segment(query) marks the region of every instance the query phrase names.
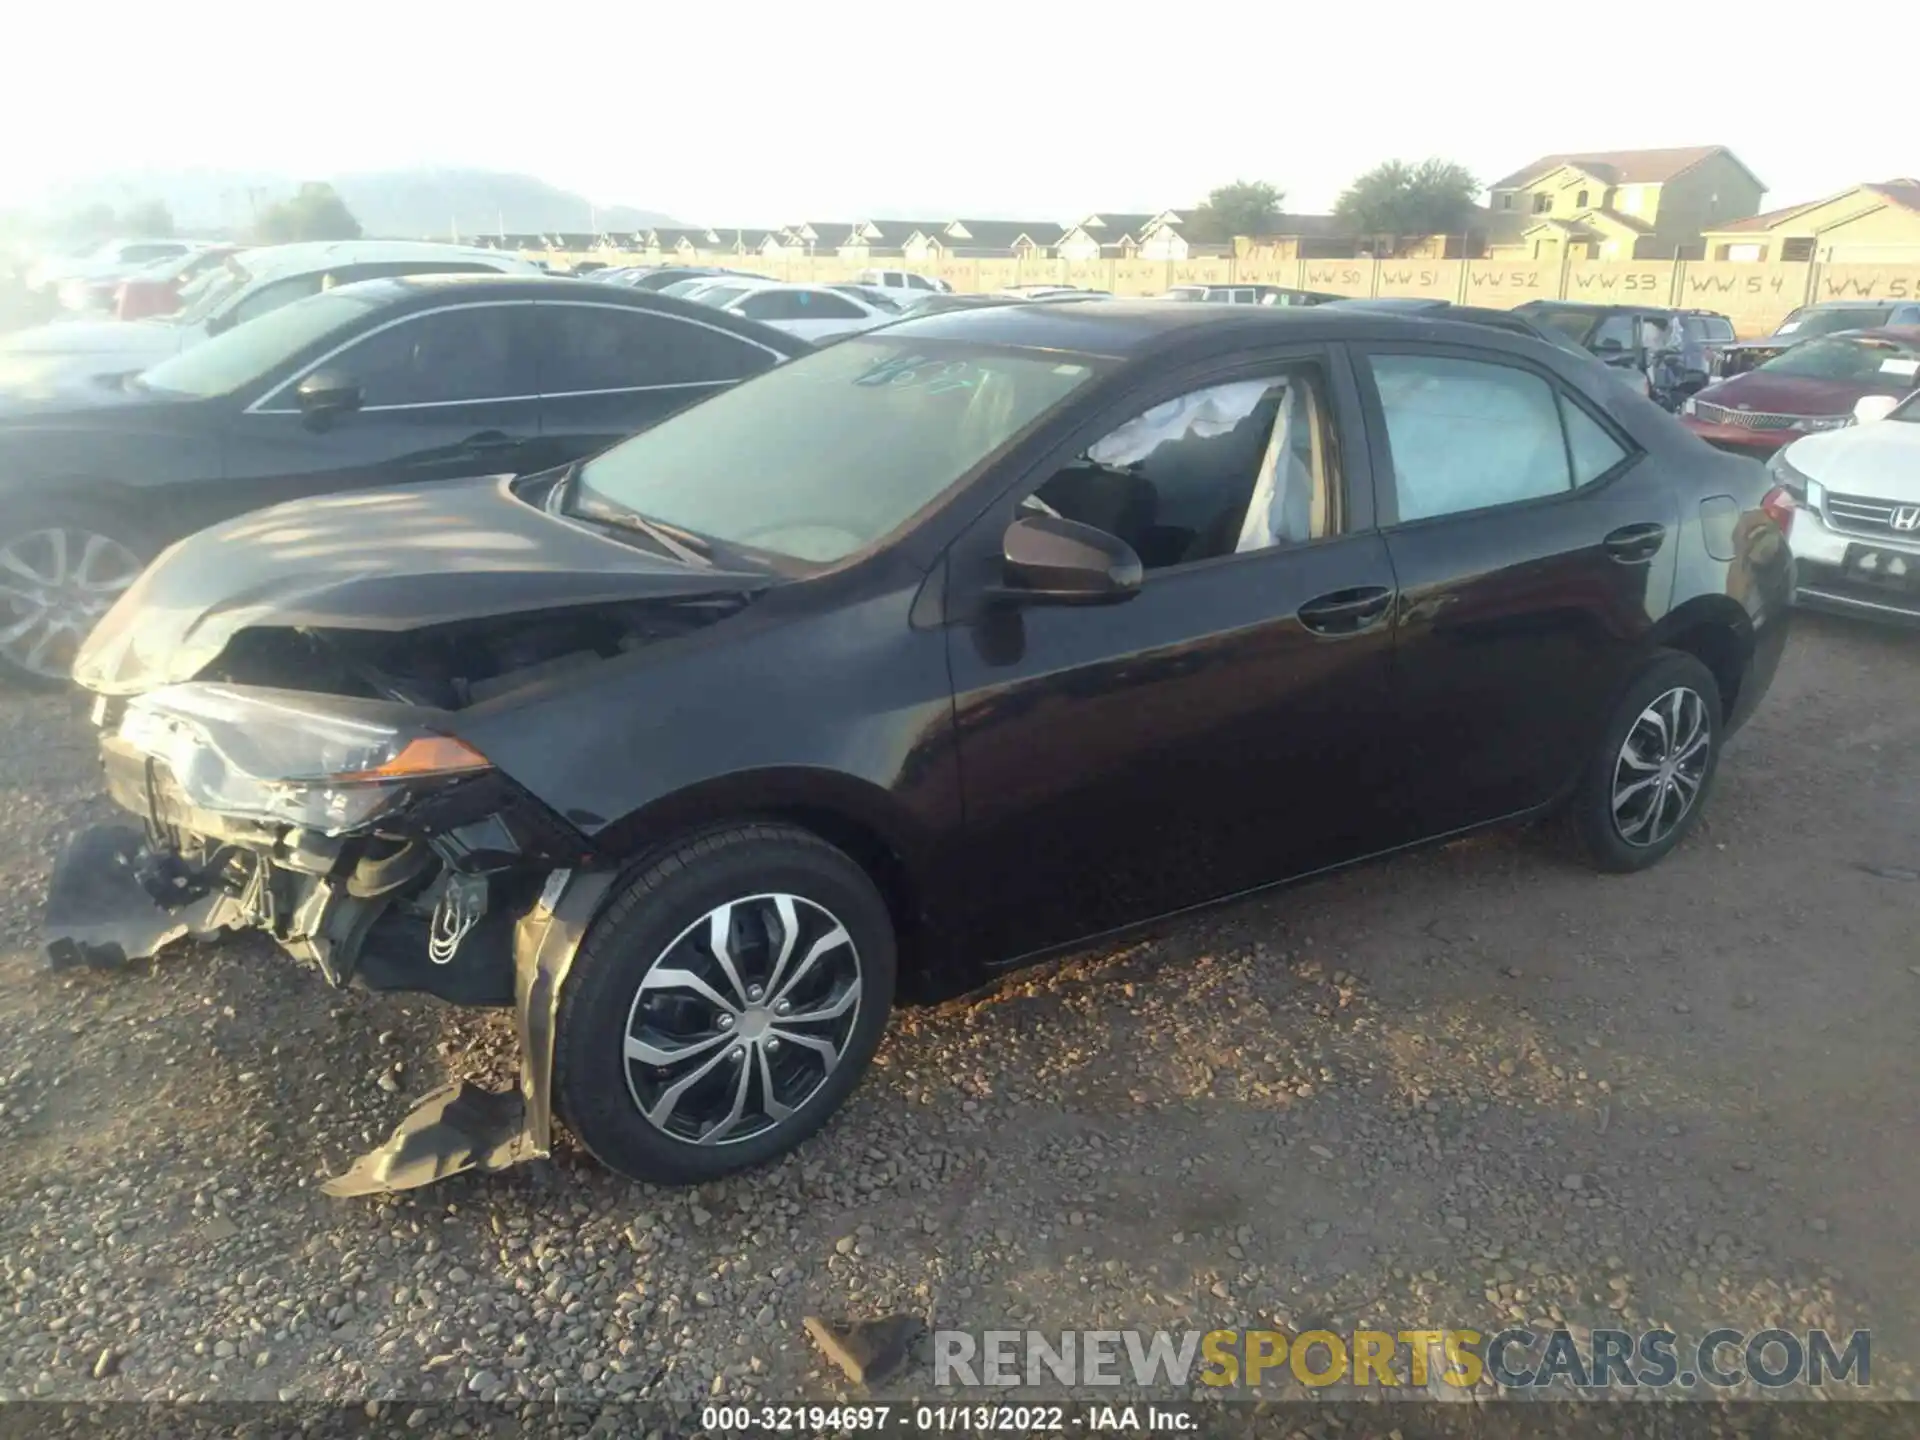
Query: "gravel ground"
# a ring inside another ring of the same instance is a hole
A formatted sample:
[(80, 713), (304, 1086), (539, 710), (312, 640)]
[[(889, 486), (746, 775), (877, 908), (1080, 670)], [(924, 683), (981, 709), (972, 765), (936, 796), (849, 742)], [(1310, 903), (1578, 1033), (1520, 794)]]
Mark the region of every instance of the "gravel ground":
[(1727, 755), (1706, 824), (1659, 870), (1636, 878), (1598, 877), (1531, 834), (1498, 834), (1358, 870), (1015, 977), (984, 996), (898, 1016), (868, 1080), (827, 1132), (774, 1169), (688, 1193), (632, 1184), (604, 1173), (567, 1143), (549, 1164), (376, 1201), (331, 1201), (316, 1181), (387, 1130), (413, 1096), (457, 1073), (505, 1082), (514, 1055), (506, 1022), (407, 999), (339, 992), (251, 942), (185, 953), (119, 977), (40, 970), (35, 919), (52, 856), (78, 823), (101, 816), (89, 732), (73, 699), (0, 694), (0, 951), (0, 1395), (98, 1399), (759, 1398), (829, 1397), (849, 1389), (802, 1335), (800, 1317), (906, 1313), (958, 1328), (1499, 1327), (1510, 1320), (1674, 1329), (1872, 1327), (1874, 1396), (1911, 1395), (1920, 1339), (1914, 1033), (1920, 1009), (1920, 637), (1804, 618), (1768, 703)]

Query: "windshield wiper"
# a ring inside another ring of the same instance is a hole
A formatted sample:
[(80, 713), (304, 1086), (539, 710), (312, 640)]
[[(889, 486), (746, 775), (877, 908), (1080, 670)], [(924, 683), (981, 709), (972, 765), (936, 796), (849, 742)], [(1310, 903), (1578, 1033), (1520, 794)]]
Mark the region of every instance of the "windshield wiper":
[(679, 561), (703, 568), (713, 568), (714, 562), (711, 545), (701, 537), (679, 527), (648, 517), (637, 511), (613, 503), (579, 486), (577, 470), (561, 482), (573, 504), (563, 506), (563, 512), (641, 534)]

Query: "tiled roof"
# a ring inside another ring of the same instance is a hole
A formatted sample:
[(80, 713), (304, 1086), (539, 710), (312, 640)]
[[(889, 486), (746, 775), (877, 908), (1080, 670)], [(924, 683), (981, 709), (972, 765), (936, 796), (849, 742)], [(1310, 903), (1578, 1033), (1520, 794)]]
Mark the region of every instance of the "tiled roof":
[(1910, 211), (1920, 212), (1920, 181), (1906, 176), (1885, 181), (1863, 184), (1827, 197), (1782, 208), (1711, 227), (1712, 233), (1763, 233), (1774, 229), (1804, 213), (1833, 203), (1853, 194), (1863, 192)]
[(896, 248), (901, 246), (916, 233), (935, 235), (941, 233), (950, 221), (944, 220), (910, 220), (872, 219), (860, 223), (875, 228), (879, 233), (878, 239), (868, 242), (872, 245)]
[(1123, 236), (1132, 236), (1137, 239), (1158, 214), (1147, 213), (1120, 213), (1102, 211), (1086, 218), (1097, 218), (1105, 223), (1098, 230), (1098, 237), (1104, 242), (1111, 242)]
[[(962, 246), (980, 250), (1011, 250), (1023, 237), (1038, 246), (1049, 247), (1057, 244), (1065, 232), (1058, 222), (1044, 221), (961, 220), (955, 222), (963, 227), (967, 233), (965, 237), (950, 237)], [(943, 230), (942, 241), (949, 249), (953, 248)]]
[(1562, 165), (1573, 165), (1612, 184), (1665, 183), (1712, 156), (1724, 153), (1732, 155), (1724, 146), (1711, 145), (1662, 149), (1553, 154), (1544, 156), (1510, 175), (1493, 182), (1488, 188), (1495, 190), (1518, 188), (1538, 179)]

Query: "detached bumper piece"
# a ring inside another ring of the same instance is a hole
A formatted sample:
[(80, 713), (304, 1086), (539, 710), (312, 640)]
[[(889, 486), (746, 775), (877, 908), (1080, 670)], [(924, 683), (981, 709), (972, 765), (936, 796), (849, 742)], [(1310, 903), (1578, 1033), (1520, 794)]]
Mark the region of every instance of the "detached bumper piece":
[(496, 1171), (551, 1155), (553, 1058), (558, 999), (568, 971), (592, 918), (615, 877), (611, 871), (554, 872), (536, 904), (516, 923), (513, 940), (516, 1026), (522, 1056), (517, 1090), (495, 1093), (462, 1081), (437, 1090), (418, 1103), (381, 1145), (357, 1158), (344, 1174), (322, 1183), (329, 1195), (349, 1197), (411, 1189), (468, 1171)]
[(250, 909), (243, 899), (201, 883), (183, 868), (151, 853), (142, 834), (128, 826), (97, 826), (81, 833), (62, 855), (51, 877), (45, 913), (48, 964), (53, 968), (121, 968), (135, 960), (151, 958), (163, 948), (182, 939), (205, 939), (244, 923)]
[(500, 1092), (486, 1090), (467, 1082), (459, 1082), (431, 1093), (398, 1125), (385, 1143), (357, 1158), (345, 1173), (321, 1184), (326, 1194), (343, 1198), (413, 1189), (470, 1170), (497, 1171), (548, 1152), (528, 1131), (525, 1099), (518, 1091)]

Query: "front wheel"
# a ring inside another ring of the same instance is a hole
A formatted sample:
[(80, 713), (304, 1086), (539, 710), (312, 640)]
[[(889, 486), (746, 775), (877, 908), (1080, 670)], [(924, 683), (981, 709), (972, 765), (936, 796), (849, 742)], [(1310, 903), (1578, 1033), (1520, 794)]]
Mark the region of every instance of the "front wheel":
[(849, 857), (809, 832), (784, 825), (745, 824), (695, 837), (657, 860), (616, 894), (592, 924), (562, 988), (556, 1030), (554, 1090), (559, 1111), (596, 1159), (632, 1179), (694, 1185), (766, 1162), (796, 1147), (823, 1124), (857, 1084), (880, 1041), (895, 986), (896, 952), (891, 916), (869, 877)]
[(1674, 849), (1699, 818), (1717, 768), (1722, 735), (1721, 696), (1712, 672), (1692, 655), (1667, 651), (1648, 664), (1622, 697), (1574, 797), (1570, 817), (1588, 855), (1600, 869), (1627, 873), (1651, 867)]

